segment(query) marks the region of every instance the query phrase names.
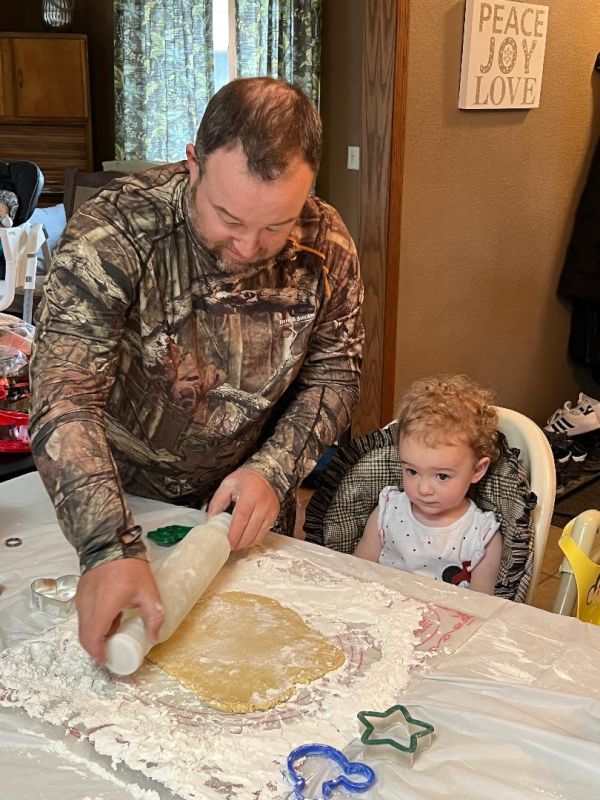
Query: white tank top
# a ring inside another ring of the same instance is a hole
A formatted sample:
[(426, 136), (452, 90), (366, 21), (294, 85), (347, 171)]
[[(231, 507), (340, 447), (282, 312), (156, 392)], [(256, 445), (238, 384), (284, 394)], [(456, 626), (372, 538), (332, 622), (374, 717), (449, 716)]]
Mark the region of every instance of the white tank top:
[(493, 512), (483, 512), (470, 499), (468, 508), (458, 520), (446, 527), (428, 527), (414, 517), (408, 496), (396, 487), (388, 486), (381, 491), (379, 499), (378, 530), (382, 546), (379, 563), (430, 577), (445, 582), (465, 587), (469, 586), (471, 572), (483, 558), (486, 547), (500, 526)]

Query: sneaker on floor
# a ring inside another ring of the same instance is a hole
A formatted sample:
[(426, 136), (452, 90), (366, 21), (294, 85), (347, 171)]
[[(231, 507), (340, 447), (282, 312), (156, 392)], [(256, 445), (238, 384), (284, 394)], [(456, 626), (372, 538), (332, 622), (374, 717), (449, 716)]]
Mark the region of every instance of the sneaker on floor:
[[(569, 449), (573, 443), (573, 439), (568, 437), (566, 433), (557, 433), (544, 429), (544, 433), (554, 452), (554, 447), (560, 447)], [(589, 435), (595, 435), (593, 433)]]
[(567, 474), (570, 481), (581, 482), (583, 478), (585, 478), (587, 473), (586, 468), (586, 462), (588, 454), (582, 447), (575, 443), (571, 446), (570, 451), (571, 457), (568, 463)]
[(554, 459), (555, 468), (557, 483), (557, 493), (561, 488), (562, 492), (571, 477), (570, 472), (571, 453), (568, 448), (558, 445), (552, 444), (551, 446)]
[(579, 439), (575, 439), (570, 442), (569, 448), (571, 455), (573, 461), (580, 464), (585, 462), (588, 457), (588, 448), (584, 446)]
[(587, 395), (583, 393), (580, 393), (578, 399), (576, 407), (582, 409), (588, 406), (592, 407), (598, 418), (600, 425), (600, 401)]
[(544, 430), (557, 434), (564, 433), (570, 436), (586, 433), (600, 428), (600, 401), (595, 400), (580, 392), (577, 404), (573, 407), (569, 400), (549, 418)]

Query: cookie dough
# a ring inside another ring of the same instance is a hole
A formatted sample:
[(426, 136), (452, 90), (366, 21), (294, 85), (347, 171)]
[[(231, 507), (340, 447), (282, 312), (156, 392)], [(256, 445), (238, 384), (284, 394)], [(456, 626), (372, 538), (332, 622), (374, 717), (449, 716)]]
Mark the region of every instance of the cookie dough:
[(294, 693), (296, 684), (307, 684), (341, 666), (345, 659), (343, 652), (304, 622), (296, 612), (265, 596), (241, 592), (228, 592), (211, 596), (198, 602), (170, 639), (154, 647), (148, 655), (148, 659), (184, 685), (198, 693), (206, 705), (223, 711), (243, 713), (268, 709), (288, 699)]

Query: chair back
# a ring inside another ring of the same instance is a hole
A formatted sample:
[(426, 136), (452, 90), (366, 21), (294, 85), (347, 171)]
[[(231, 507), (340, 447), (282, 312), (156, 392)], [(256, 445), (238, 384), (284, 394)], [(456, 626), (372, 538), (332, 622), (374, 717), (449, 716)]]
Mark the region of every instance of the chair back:
[[(584, 549), (590, 553), (600, 527), (600, 511), (590, 510), (580, 514), (567, 524), (558, 543), (565, 555), (571, 571), (575, 578), (577, 590), (577, 608), (576, 617), (582, 621), (600, 625), (600, 565), (587, 555)], [(566, 573), (564, 562), (560, 572)]]
[(81, 204), (97, 193), (102, 188), (115, 179), (124, 177), (126, 173), (117, 171), (107, 171), (89, 172), (81, 171), (75, 168), (67, 168), (65, 171), (65, 185), (63, 203), (65, 207), (66, 218), (69, 219)]
[(496, 407), (499, 420), (499, 429), (506, 437), (510, 447), (519, 449), (519, 461), (526, 471), (532, 492), (537, 496), (537, 504), (533, 511), (534, 533), (534, 545), (532, 579), (527, 593), (526, 602), (531, 604), (539, 576), (549, 529), (551, 524), (556, 492), (556, 476), (554, 460), (550, 445), (542, 430), (530, 419), (517, 411), (501, 407)]

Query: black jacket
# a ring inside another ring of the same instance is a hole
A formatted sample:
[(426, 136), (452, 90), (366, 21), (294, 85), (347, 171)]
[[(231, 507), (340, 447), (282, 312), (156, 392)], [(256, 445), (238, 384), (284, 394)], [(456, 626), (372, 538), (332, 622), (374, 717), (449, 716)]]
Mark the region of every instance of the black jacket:
[(558, 293), (572, 300), (572, 315), (569, 345), (569, 354), (576, 363), (591, 366), (595, 380), (600, 380), (600, 139), (594, 153), (590, 168), (575, 216), (573, 229), (558, 287)]
[(558, 292), (562, 296), (594, 301), (600, 303), (600, 140), (598, 141), (587, 178), (578, 206), (572, 234), (559, 283)]

